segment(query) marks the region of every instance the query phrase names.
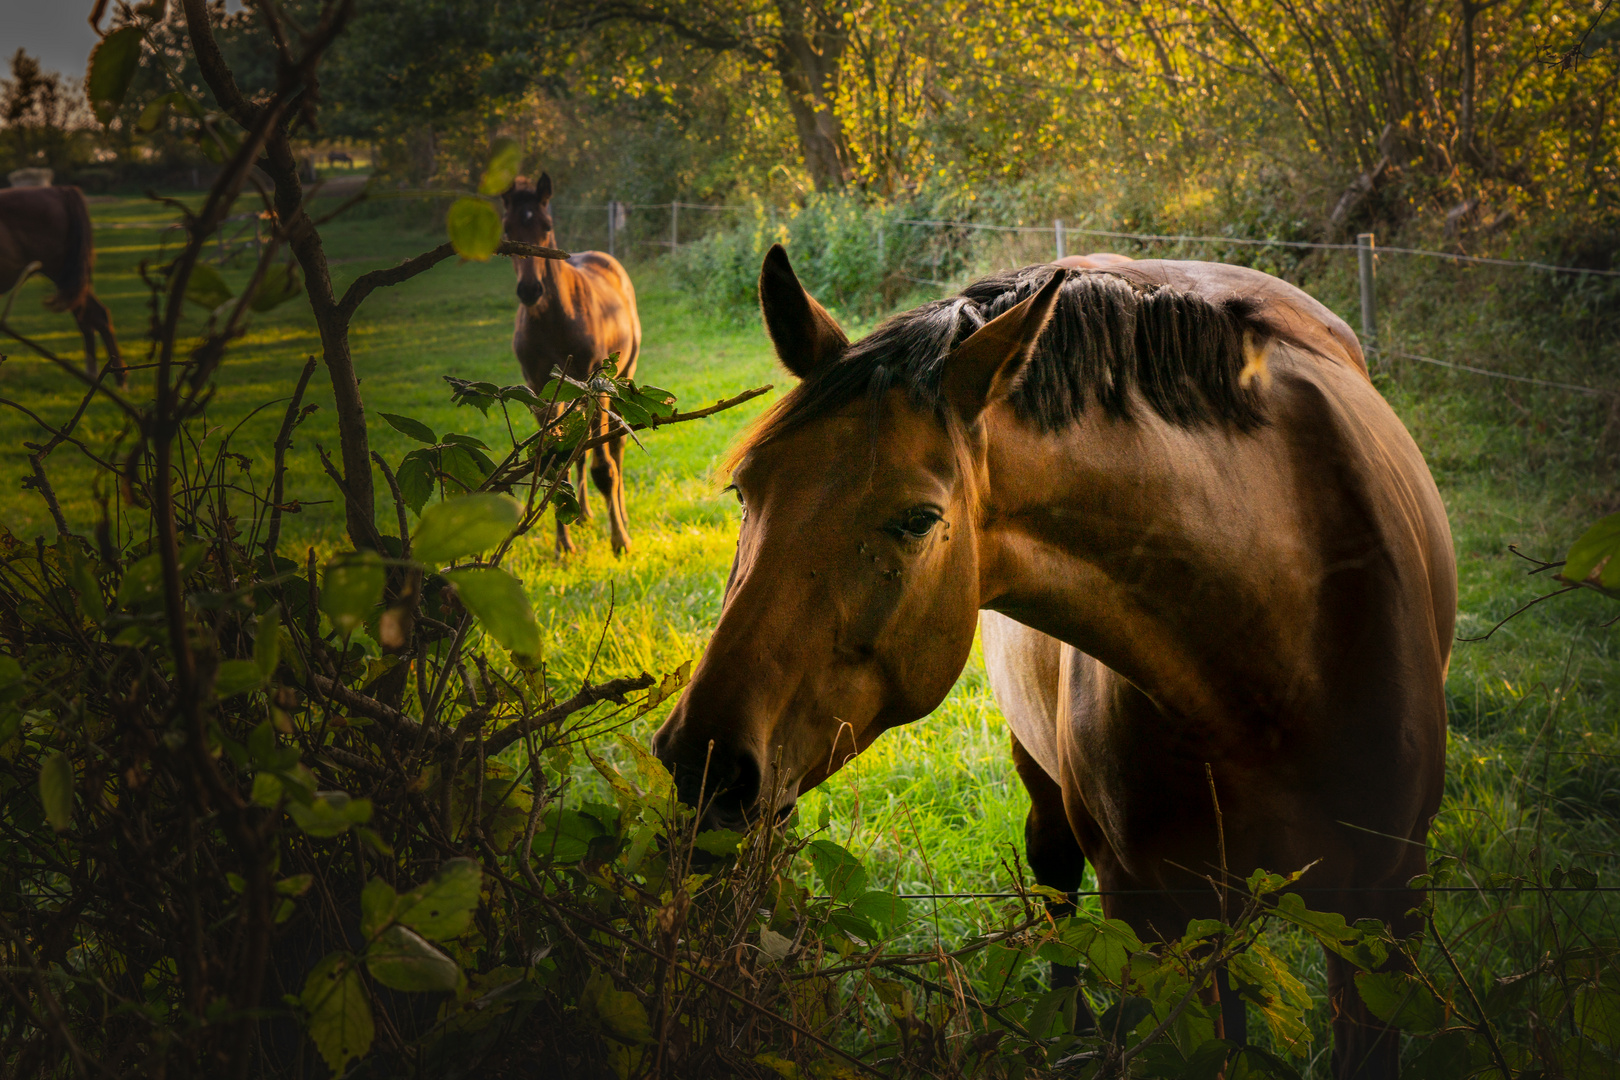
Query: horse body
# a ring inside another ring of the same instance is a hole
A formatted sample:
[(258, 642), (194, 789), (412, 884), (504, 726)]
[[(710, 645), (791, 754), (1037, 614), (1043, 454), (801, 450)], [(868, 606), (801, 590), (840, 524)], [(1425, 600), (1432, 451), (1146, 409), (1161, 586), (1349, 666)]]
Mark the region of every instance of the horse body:
[(98, 371), (96, 339), (98, 334), (107, 349), (109, 365), (122, 385), (127, 375), (115, 338), (110, 314), (91, 288), (94, 253), (91, 221), (83, 194), (74, 186), (0, 189), (0, 289), (11, 290), (30, 264), (40, 262), (43, 275), (57, 286), (57, 294), (46, 302), (51, 310), (71, 312), (83, 338), (87, 374), (94, 379)]
[[(780, 355), (803, 380), (747, 446), (733, 477), (747, 509), (722, 618), (685, 694), (654, 741), (688, 796), (706, 795), (715, 821), (788, 806), (883, 731), (931, 712), (965, 665), (978, 619), (991, 680), (1013, 735), (1014, 762), (1032, 797), (1025, 842), (1039, 882), (1072, 891), (1090, 860), (1102, 891), (1172, 890), (1104, 897), (1104, 910), (1152, 938), (1179, 936), (1188, 919), (1220, 913), (1208, 879), (1305, 868), (1312, 906), (1409, 930), (1407, 878), (1424, 870), (1423, 840), (1440, 800), (1445, 737), (1444, 681), (1455, 612), (1455, 568), (1444, 510), (1419, 450), (1370, 382), (1350, 328), (1296, 288), (1249, 269), (1198, 263), (1134, 262), (1091, 273), (1031, 270), (896, 320), (853, 347), (796, 284), (784, 258), (762, 276), (762, 304)], [(1394, 1076), (1396, 1040), (1368, 1017), (1344, 965), (1330, 959), (1338, 1076)], [(708, 792), (692, 790), (707, 767)]]
[[(557, 368), (576, 381), (586, 381), (610, 355), (618, 354), (617, 372), (625, 378), (635, 375), (642, 335), (633, 284), (623, 266), (612, 256), (595, 250), (572, 254), (567, 260), (516, 257), (518, 307), (512, 344), (528, 385), (539, 394)], [(553, 186), (547, 173), (534, 186), (516, 185), (503, 196), (505, 235), (513, 241), (555, 247), (555, 232), (549, 206)], [(591, 477), (606, 503), (615, 554), (622, 554), (630, 547), (623, 490), (623, 436), (591, 450)], [(582, 520), (589, 520), (583, 460), (575, 477)], [(575, 550), (566, 525), (558, 521), (556, 542), (560, 551)], [(604, 431), (603, 409), (593, 417), (592, 436)]]

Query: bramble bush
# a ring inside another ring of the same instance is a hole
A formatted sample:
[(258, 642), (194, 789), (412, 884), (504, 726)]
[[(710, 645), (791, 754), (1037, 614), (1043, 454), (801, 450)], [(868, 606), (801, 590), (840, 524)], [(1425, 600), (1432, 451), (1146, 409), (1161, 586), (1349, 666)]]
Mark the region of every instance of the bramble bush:
[[(511, 440), (501, 448), (397, 414), (382, 419), (418, 445), (393, 463), (370, 451), (346, 342), (348, 321), (365, 298), (452, 255), (562, 254), (501, 244), (476, 196), (450, 217), (447, 244), (335, 294), (288, 143), (298, 101), (347, 6), (326, 3), (265, 99), (233, 100), (228, 70), (201, 63), (217, 101), (180, 103), (224, 165), (200, 209), (174, 205), (187, 242), (172, 259), (144, 267), (151, 297), (146, 390), (122, 392), (0, 323), (0, 329), (86, 385), (79, 410), (31, 444), (32, 488), (57, 523), (55, 538), (0, 536), (0, 1065), (9, 1076), (528, 1076), (540, 1060), (564, 1075), (790, 1077), (1297, 1077), (1312, 1059), (1309, 998), (1278, 944), (1299, 934), (1353, 961), (1371, 1007), (1412, 1034), (1413, 1076), (1608, 1076), (1620, 1044), (1615, 942), (1560, 906), (1588, 896), (1596, 875), (1576, 866), (1483, 880), (1470, 865), (1437, 864), (1433, 881), (1512, 891), (1493, 923), (1538, 919), (1544, 946), (1513, 972), (1483, 971), (1425, 907), (1431, 933), (1419, 944), (1309, 909), (1292, 886), (1304, 872), (1209, 883), (1230, 912), (1160, 944), (1006, 872), (1007, 897), (967, 939), (946, 943), (816, 822), (764, 820), (748, 833), (707, 829), (629, 728), (682, 689), (688, 669), (562, 686), (553, 677), (529, 592), (502, 562), (547, 513), (574, 513), (568, 470), (600, 439), (704, 418), (759, 391), (683, 413), (668, 392), (619, 377), (611, 359), (583, 383), (557, 375), (541, 389), (447, 379), (459, 405), (504, 413)], [(348, 518), (350, 545), (324, 556), (283, 545), (285, 453), (304, 432), (313, 358), (281, 399), (272, 461), (249, 460), (207, 416), (213, 381), (253, 313), (303, 298), (312, 306), (339, 415), (337, 455), (320, 454)], [(261, 194), (271, 232), (247, 285), (236, 291), (202, 259), (260, 159), (275, 185)], [(70, 448), (95, 466), (100, 519), (77, 531), (63, 516), (50, 480), (51, 456)], [(91, 88), (111, 100), (143, 54), (141, 15), (103, 40)], [(1259, 1018), (1253, 1040), (1217, 1038), (1210, 987), (1220, 964)], [(101, 457), (74, 432), (97, 396), (125, 418), (117, 456)], [(858, 237), (863, 219), (829, 205), (809, 212), (827, 236)], [(480, 188), (498, 190), (512, 155), (497, 145)], [(1075, 969), (1074, 985), (1049, 988), (1046, 964)], [(207, 9), (187, 34), (207, 58)], [(854, 266), (828, 255), (826, 282)]]

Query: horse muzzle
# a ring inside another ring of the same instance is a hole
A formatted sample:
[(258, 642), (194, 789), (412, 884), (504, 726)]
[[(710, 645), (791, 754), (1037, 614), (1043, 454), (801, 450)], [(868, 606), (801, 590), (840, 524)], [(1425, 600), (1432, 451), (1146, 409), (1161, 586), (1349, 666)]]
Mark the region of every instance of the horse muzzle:
[(536, 305), (542, 294), (542, 286), (541, 281), (537, 280), (519, 280), (516, 290), (516, 296), (520, 303), (526, 307)]
[(743, 747), (723, 747), (717, 742), (705, 740), (702, 747), (678, 747), (666, 728), (653, 737), (652, 749), (673, 776), (680, 801), (701, 811), (701, 829), (725, 828), (745, 833), (767, 808), (765, 802), (774, 802), (777, 816), (785, 816), (795, 803), (794, 793), (784, 793), (786, 798), (769, 798), (774, 793), (765, 791), (766, 768), (753, 751)]

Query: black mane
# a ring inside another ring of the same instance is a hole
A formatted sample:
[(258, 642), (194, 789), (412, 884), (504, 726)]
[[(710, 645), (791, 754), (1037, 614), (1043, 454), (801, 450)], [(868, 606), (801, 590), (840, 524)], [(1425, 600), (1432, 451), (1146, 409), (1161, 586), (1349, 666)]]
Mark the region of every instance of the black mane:
[(1258, 388), (1240, 386), (1247, 335), (1257, 344), (1289, 336), (1259, 319), (1255, 301), (1236, 298), (1219, 303), (1166, 286), (1139, 285), (1109, 271), (1072, 271), (1039, 265), (988, 275), (958, 293), (891, 317), (821, 372), (801, 383), (778, 404), (749, 442), (756, 445), (868, 395), (877, 399), (890, 387), (904, 387), (917, 407), (939, 412), (944, 358), (976, 329), (1037, 292), (1054, 272), (1067, 275), (1051, 318), (1010, 400), (1017, 414), (1048, 432), (1068, 425), (1093, 403), (1113, 417), (1128, 418), (1137, 399), (1169, 422), (1186, 427), (1220, 422), (1246, 431), (1265, 423)]

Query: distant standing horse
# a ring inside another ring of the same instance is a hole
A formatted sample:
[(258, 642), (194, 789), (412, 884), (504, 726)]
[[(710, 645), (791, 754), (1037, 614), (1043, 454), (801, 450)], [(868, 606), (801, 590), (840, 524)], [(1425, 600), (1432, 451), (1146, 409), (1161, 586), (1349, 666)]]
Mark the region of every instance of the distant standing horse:
[[(1106, 911), (1152, 939), (1176, 938), (1191, 918), (1220, 915), (1207, 876), (1305, 868), (1313, 907), (1416, 931), (1408, 880), (1425, 869), (1425, 841), (1442, 793), (1446, 732), (1445, 679), (1455, 618), (1456, 570), (1445, 510), (1419, 449), (1369, 379), (1359, 344), (1345, 323), (1299, 289), (1250, 268), (1196, 262), (1122, 261), (1094, 271), (1038, 266), (988, 277), (956, 295), (896, 316), (854, 345), (800, 285), (779, 246), (767, 256), (759, 287), (765, 322), (782, 363), (801, 380), (740, 446), (731, 480), (745, 511), (719, 623), (689, 686), (653, 741), (687, 802), (707, 807), (708, 828), (781, 813), (889, 728), (929, 714), (957, 681), (981, 624), (988, 673), (1011, 730), (1013, 759), (1033, 802), (1026, 824), (1027, 859), (1040, 884), (1073, 891), (1091, 861)], [(1328, 956), (1337, 1077), (1395, 1077), (1397, 1036), (1364, 1008), (1347, 962)], [(1241, 1042), (1241, 1004), (1224, 1000), (1221, 1026)]]
[(98, 370), (96, 339), (98, 333), (106, 347), (109, 365), (122, 386), (128, 377), (115, 339), (110, 313), (93, 292), (91, 282), (94, 259), (92, 228), (86, 201), (77, 187), (56, 186), (0, 189), (0, 290), (10, 291), (30, 263), (40, 262), (42, 274), (56, 285), (57, 294), (46, 301), (48, 309), (72, 313), (83, 338), (87, 374), (94, 379)]
[[(612, 256), (595, 250), (576, 253), (566, 260), (514, 256), (518, 302), (513, 347), (529, 386), (538, 394), (550, 379), (553, 368), (561, 368), (570, 378), (584, 382), (611, 354), (618, 353), (618, 375), (628, 377), (635, 374), (642, 336), (633, 285), (623, 266)], [(505, 237), (515, 242), (555, 247), (555, 230), (550, 208), (553, 181), (543, 172), (535, 186), (520, 180), (503, 195)], [(624, 440), (621, 436), (591, 450), (591, 477), (606, 503), (614, 551), (621, 555), (630, 548), (623, 488)], [(583, 460), (575, 477), (582, 522), (589, 519)], [(567, 526), (557, 522), (557, 547), (563, 553), (575, 551)], [(593, 421), (592, 436), (605, 430), (600, 411)]]

